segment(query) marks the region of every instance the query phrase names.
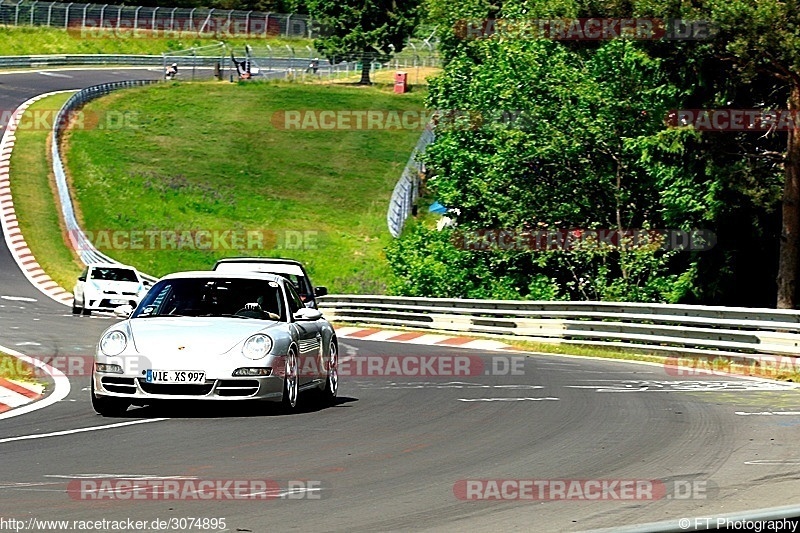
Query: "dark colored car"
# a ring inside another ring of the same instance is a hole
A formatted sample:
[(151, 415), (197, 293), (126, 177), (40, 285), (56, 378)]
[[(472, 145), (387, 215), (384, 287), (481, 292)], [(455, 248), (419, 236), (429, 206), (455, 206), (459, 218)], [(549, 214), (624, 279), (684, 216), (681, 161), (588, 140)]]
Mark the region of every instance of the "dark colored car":
[(327, 288), (323, 286), (314, 287), (303, 265), (298, 261), (290, 259), (253, 257), (235, 257), (218, 260), (212, 270), (224, 272), (259, 272), (279, 275), (291, 281), (306, 307), (317, 309), (317, 297), (324, 296), (328, 293)]

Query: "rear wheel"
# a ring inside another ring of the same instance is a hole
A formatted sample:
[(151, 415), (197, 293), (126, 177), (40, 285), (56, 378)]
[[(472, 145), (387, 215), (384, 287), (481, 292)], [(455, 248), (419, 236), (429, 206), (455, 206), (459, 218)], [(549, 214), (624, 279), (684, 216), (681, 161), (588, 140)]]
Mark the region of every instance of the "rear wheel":
[(81, 308), (77, 307), (73, 301), (72, 309), (72, 313), (73, 315), (77, 315), (81, 313)]
[(91, 310), (85, 307), (83, 307), (81, 313), (82, 311), (82, 315), (87, 316), (91, 315)]
[(325, 387), (322, 392), (322, 397), (323, 403), (328, 405), (332, 404), (338, 393), (338, 348), (335, 339), (331, 339), (330, 343), (326, 382), (325, 383)]
[(95, 393), (94, 384), (94, 377), (92, 377), (91, 392), (91, 401), (93, 409), (99, 414), (105, 417), (116, 416), (124, 415), (131, 403), (123, 399), (115, 398), (98, 397)]
[(298, 366), (298, 357), (294, 345), (287, 351), (282, 402), (282, 407), (287, 411), (293, 411), (297, 405), (299, 389)]

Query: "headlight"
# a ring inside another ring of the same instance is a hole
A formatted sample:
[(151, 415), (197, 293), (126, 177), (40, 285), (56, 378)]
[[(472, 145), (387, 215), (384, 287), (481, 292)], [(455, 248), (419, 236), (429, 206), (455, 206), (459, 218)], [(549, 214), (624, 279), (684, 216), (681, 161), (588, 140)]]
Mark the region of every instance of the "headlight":
[(102, 353), (108, 356), (115, 356), (121, 353), (125, 349), (127, 342), (125, 334), (120, 331), (115, 330), (104, 335), (100, 342), (100, 349)]
[(97, 372), (104, 373), (112, 373), (123, 374), (122, 366), (114, 364), (109, 364), (95, 363), (95, 368)]
[(262, 334), (256, 334), (247, 339), (243, 345), (242, 352), (244, 356), (250, 359), (260, 359), (266, 356), (271, 350), (273, 344), (271, 339), (269, 336)]
[(271, 375), (272, 371), (271, 367), (257, 367), (255, 368), (239, 368), (233, 371), (232, 376), (237, 377), (249, 376), (262, 377), (267, 377)]

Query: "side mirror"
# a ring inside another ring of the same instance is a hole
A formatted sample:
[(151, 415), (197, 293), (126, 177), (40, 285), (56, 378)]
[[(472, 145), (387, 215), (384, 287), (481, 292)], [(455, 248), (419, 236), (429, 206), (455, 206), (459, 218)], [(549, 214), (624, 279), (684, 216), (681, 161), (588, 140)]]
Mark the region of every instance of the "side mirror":
[(127, 318), (131, 315), (134, 310), (132, 306), (128, 305), (121, 305), (123, 306), (116, 307), (113, 312), (115, 316), (123, 319)]
[(319, 319), (322, 317), (322, 313), (319, 310), (311, 308), (302, 308), (295, 312), (293, 316), (296, 321), (314, 321)]
[(319, 297), (324, 296), (328, 294), (328, 290), (327, 287), (323, 286), (318, 286), (314, 288), (315, 296)]
[(82, 276), (78, 277), (79, 282), (80, 281), (84, 281), (84, 282), (86, 281), (86, 277), (85, 276)]

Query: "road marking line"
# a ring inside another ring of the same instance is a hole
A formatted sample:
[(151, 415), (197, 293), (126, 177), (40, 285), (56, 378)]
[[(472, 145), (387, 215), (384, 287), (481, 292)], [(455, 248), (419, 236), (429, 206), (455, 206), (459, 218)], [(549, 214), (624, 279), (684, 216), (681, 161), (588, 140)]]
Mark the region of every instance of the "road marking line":
[(147, 419), (124, 422), (100, 426), (95, 426), (87, 427), (42, 434), (34, 434), (0, 439), (0, 444), (10, 442), (25, 440), (31, 440), (51, 437), (68, 435), (86, 432), (96, 431), (141, 424), (169, 420), (169, 418), (156, 418), (152, 419)]
[(520, 397), (518, 398), (480, 398), (468, 399), (460, 398), (457, 400), (464, 402), (493, 402), (497, 401), (501, 402), (522, 401), (558, 401), (560, 398), (550, 397)]
[(800, 411), (775, 411), (753, 412), (746, 412), (738, 411), (734, 413), (737, 415), (741, 415), (745, 416), (750, 415), (764, 415), (768, 416), (775, 415), (779, 415), (800, 416)]
[(4, 296), (0, 296), (0, 299), (15, 301), (33, 302), (37, 302), (37, 299), (28, 297), (15, 296), (11, 296), (3, 295)]

